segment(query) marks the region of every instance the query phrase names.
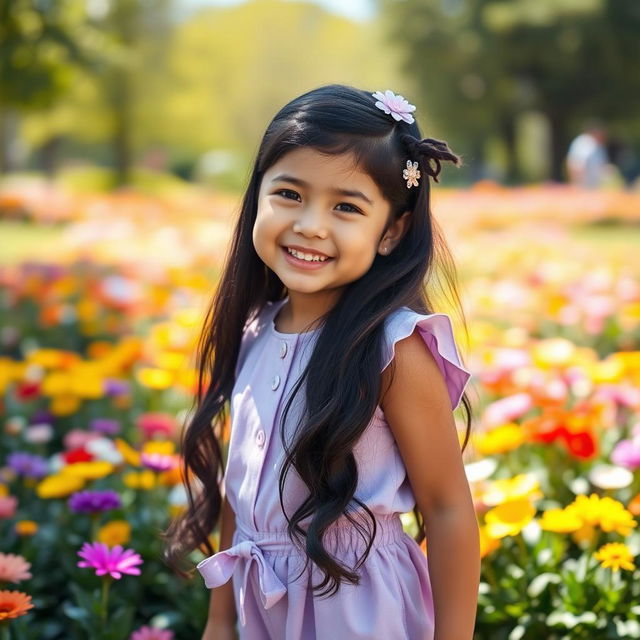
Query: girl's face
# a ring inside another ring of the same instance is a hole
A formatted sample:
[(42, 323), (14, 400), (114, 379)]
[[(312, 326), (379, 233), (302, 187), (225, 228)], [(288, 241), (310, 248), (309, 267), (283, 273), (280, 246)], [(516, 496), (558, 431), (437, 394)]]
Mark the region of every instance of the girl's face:
[(265, 172), (260, 187), (257, 216), (253, 231), (253, 243), (261, 260), (275, 272), (289, 291), (304, 294), (335, 293), (363, 275), (369, 270), (377, 253), (387, 256), (399, 241), (408, 220), (407, 214), (392, 224), (383, 236), (390, 212), (390, 205), (370, 176), (355, 166), (353, 154), (325, 155), (311, 148), (301, 147), (286, 154)]

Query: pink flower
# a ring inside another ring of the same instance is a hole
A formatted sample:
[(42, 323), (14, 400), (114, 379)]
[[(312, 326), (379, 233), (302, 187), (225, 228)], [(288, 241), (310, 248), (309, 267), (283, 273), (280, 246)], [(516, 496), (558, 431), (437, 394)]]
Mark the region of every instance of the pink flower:
[(626, 439), (618, 441), (611, 454), (611, 459), (615, 464), (620, 465), (629, 469), (634, 470), (640, 467), (640, 437), (637, 436), (632, 439)]
[(141, 571), (136, 565), (141, 565), (143, 561), (139, 554), (130, 549), (123, 550), (122, 545), (116, 545), (110, 549), (106, 544), (99, 542), (89, 543), (85, 542), (78, 554), (84, 560), (77, 563), (78, 567), (95, 569), (97, 576), (102, 576), (107, 574), (116, 579), (120, 579), (123, 574), (136, 575), (140, 575)]
[(174, 636), (173, 632), (170, 630), (163, 630), (147, 626), (143, 626), (132, 633), (129, 640), (173, 640)]
[(167, 471), (175, 467), (177, 464), (176, 458), (172, 455), (168, 455), (157, 453), (143, 453), (141, 455), (141, 462), (143, 466), (157, 472), (162, 472)]
[(487, 406), (482, 419), (484, 423), (490, 426), (495, 426), (518, 419), (530, 410), (534, 405), (533, 399), (530, 394), (523, 392), (519, 392), (495, 401)]
[(394, 94), (391, 90), (386, 90), (384, 93), (377, 91), (371, 95), (377, 100), (375, 106), (391, 116), (397, 121), (402, 120), (410, 124), (415, 122), (411, 112), (415, 111), (416, 107), (408, 102), (403, 96)]
[(32, 566), (23, 556), (10, 553), (7, 554), (0, 552), (0, 582), (13, 582), (17, 583), (23, 580), (31, 578), (32, 574), (28, 571)]
[(14, 517), (16, 511), (17, 505), (17, 498), (14, 496), (0, 496), (0, 518), (10, 518)]
[(100, 437), (100, 434), (80, 429), (72, 429), (63, 438), (64, 445), (67, 450), (71, 450), (84, 448), (88, 443), (95, 439)]
[(175, 434), (177, 426), (176, 421), (173, 416), (165, 413), (144, 413), (137, 418), (137, 427), (143, 432), (145, 439), (150, 439), (155, 433), (159, 433), (165, 436), (170, 437)]

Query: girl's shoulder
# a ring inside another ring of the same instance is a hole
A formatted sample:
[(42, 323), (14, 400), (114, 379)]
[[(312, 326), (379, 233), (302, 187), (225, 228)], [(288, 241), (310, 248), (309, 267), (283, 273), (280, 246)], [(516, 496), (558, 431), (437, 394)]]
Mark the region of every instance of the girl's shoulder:
[(470, 371), (464, 366), (460, 357), (455, 338), (451, 319), (449, 315), (441, 312), (428, 314), (420, 313), (408, 307), (401, 307), (390, 313), (385, 319), (382, 371), (390, 364), (395, 355), (395, 345), (401, 340), (408, 337), (416, 331), (432, 354), (445, 379), (450, 395), (452, 411), (458, 407), (465, 389), (472, 375)]
[(247, 319), (243, 328), (241, 340), (235, 371), (236, 378), (246, 359), (250, 351), (250, 347), (254, 344), (269, 325), (273, 316), (276, 312), (281, 301), (267, 301), (262, 307), (254, 310)]

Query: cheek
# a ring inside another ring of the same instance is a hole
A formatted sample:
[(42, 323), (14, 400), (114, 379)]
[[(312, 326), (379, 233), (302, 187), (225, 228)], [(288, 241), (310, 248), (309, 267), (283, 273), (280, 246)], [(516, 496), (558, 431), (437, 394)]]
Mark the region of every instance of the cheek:
[(260, 254), (269, 248), (268, 247), (274, 243), (277, 235), (277, 220), (270, 210), (263, 211), (259, 210), (255, 221), (252, 234), (254, 246)]

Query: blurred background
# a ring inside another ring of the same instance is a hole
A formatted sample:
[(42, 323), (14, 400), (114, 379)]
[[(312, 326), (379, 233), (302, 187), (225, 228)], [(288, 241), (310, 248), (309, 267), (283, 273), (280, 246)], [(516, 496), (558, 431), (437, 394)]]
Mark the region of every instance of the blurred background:
[[(209, 595), (198, 574), (187, 582), (162, 564), (160, 533), (185, 504), (178, 443), (196, 389), (195, 348), (206, 305), (214, 292), (254, 155), (269, 119), (290, 99), (324, 83), (346, 83), (372, 91), (390, 89), (416, 105), (423, 136), (445, 140), (464, 160), (464, 167), (445, 166), (432, 195), (432, 210), (448, 241), (458, 270), (461, 308), (438, 287), (441, 273), (433, 274), (438, 310), (451, 313), (463, 359), (472, 373), (473, 436), (464, 457), (481, 527), (483, 565), (476, 640), (640, 638), (640, 537), (637, 531), (640, 501), (640, 76), (637, 72), (640, 6), (636, 0), (250, 0), (0, 0), (0, 466), (0, 612), (0, 634), (20, 640), (69, 638), (163, 640), (198, 638), (206, 619)], [(120, 562), (121, 544), (139, 556), (140, 575), (100, 576), (101, 544)], [(411, 514), (402, 514), (407, 532), (416, 531)], [(192, 568), (204, 555), (197, 549), (189, 559)]]

